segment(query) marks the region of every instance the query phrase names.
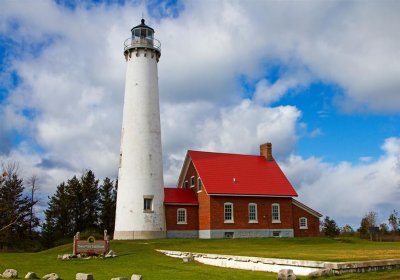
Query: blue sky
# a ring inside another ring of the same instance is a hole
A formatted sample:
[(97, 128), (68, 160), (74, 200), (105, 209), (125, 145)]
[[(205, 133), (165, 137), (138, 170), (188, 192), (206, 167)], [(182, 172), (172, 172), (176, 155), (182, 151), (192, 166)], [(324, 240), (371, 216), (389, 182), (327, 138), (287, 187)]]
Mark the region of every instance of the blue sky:
[(138, 24), (143, 15), (162, 44), (162, 54), (159, 64), (159, 75), (165, 185), (175, 185), (187, 149), (257, 154), (259, 144), (272, 141), (274, 155), (299, 193), (299, 200), (336, 219), (341, 224), (349, 223), (356, 226), (361, 217), (368, 211), (377, 211), (382, 221), (398, 206), (400, 179), (400, 69), (398, 62), (400, 43), (399, 18), (396, 12), (400, 7), (399, 1), (178, 1), (28, 1), (20, 2), (7, 0), (0, 3), (0, 161), (19, 161), (25, 176), (36, 174), (41, 180), (44, 197), (54, 191), (58, 183), (85, 169), (92, 169), (99, 178), (117, 176), (125, 71), (122, 46), (132, 27)]

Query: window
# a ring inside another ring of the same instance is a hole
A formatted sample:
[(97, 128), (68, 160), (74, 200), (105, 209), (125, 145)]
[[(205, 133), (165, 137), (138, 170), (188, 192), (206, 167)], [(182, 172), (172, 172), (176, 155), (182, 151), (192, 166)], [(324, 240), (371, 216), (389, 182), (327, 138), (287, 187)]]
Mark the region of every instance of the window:
[(188, 187), (188, 183), (187, 179), (184, 183), (184, 188), (187, 189)]
[(177, 209), (177, 224), (187, 224), (187, 210), (184, 208), (181, 208)]
[(276, 203), (272, 204), (272, 223), (278, 223), (282, 222), (280, 220), (280, 205)]
[(233, 215), (233, 204), (229, 202), (225, 203), (224, 204), (224, 222), (227, 223), (232, 223), (234, 222)]
[(249, 203), (248, 207), (249, 223), (256, 223), (258, 222), (257, 217), (257, 204), (255, 203)]
[(190, 187), (194, 187), (195, 185), (195, 178), (196, 177), (192, 176), (190, 181), (191, 181)]
[(144, 199), (144, 212), (152, 212), (152, 198), (146, 197)]
[(234, 232), (224, 232), (224, 238), (233, 238), (234, 236)]
[(197, 181), (199, 182), (197, 182), (198, 192), (202, 191), (202, 182), (200, 176)]
[(273, 231), (272, 235), (274, 236), (272, 237), (280, 237), (281, 232), (279, 231)]
[(299, 228), (302, 229), (308, 229), (308, 223), (307, 218), (303, 217), (302, 216), (299, 220)]

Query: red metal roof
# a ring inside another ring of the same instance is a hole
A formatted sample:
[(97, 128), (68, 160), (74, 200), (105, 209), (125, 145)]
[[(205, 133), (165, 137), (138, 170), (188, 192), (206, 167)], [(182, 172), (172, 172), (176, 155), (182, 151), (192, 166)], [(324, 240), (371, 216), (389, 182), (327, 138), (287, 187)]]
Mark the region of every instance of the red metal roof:
[(194, 151), (189, 150), (188, 155), (192, 161), (203, 183), (203, 185), (209, 195), (220, 195), (224, 194), (235, 195), (249, 195), (272, 196), (297, 196), (296, 192), (278, 165), (274, 160), (268, 161), (262, 156), (234, 154)]
[(171, 188), (164, 188), (164, 203), (167, 204), (193, 204), (198, 205), (198, 201), (196, 196), (192, 189)]

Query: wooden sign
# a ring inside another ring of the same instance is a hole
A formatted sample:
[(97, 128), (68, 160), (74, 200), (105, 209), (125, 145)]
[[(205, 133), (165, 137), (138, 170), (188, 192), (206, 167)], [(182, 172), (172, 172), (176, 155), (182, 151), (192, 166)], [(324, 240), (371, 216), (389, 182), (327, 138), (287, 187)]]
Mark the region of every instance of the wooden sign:
[(93, 255), (106, 254), (108, 251), (108, 240), (97, 240), (92, 236), (91, 236), (86, 240), (74, 240), (74, 254), (84, 254)]

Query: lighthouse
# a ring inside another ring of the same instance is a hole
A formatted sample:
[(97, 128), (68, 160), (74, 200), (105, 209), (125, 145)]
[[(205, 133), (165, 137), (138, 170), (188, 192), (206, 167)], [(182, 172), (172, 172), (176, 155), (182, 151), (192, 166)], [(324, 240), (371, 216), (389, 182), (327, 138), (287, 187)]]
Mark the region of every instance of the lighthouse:
[(158, 77), (157, 65), (161, 54), (160, 42), (154, 38), (154, 29), (146, 25), (143, 18), (140, 24), (131, 29), (132, 35), (124, 43), (124, 56), (127, 64), (126, 73), (121, 140), (117, 201), (114, 239), (120, 240), (165, 238), (165, 221), (163, 201), (164, 197), (164, 191), (159, 100)]

